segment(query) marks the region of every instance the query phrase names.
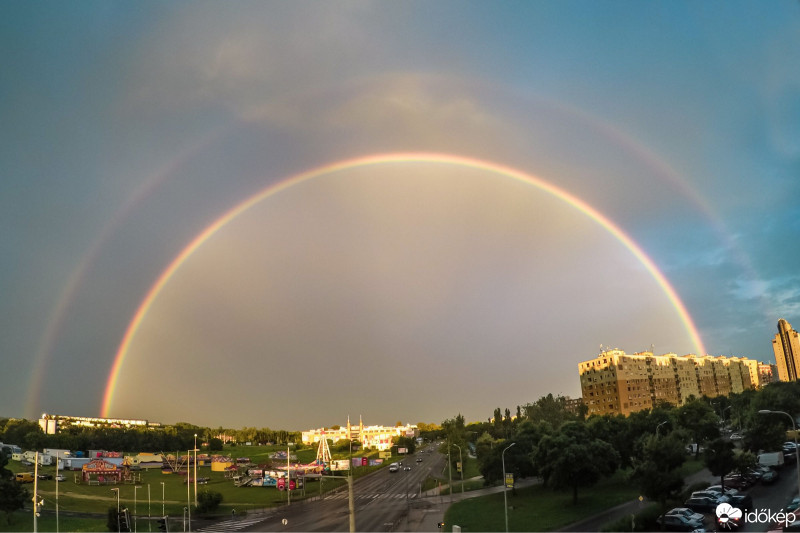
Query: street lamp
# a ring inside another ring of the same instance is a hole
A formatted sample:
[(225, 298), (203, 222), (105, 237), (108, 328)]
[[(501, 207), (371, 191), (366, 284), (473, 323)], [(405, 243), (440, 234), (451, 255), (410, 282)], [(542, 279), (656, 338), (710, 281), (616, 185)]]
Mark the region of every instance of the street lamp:
[(503, 486), (504, 502), (505, 524), (505, 531), (508, 532), (508, 516), (507, 509), (508, 511), (507, 500), (507, 488), (505, 468), (504, 459), (504, 455), (507, 450), (515, 445), (517, 443), (512, 443), (504, 449), (501, 453), (501, 459), (503, 475)]
[(119, 489), (120, 488), (117, 487), (110, 489), (112, 492), (116, 492), (117, 500), (117, 514), (118, 532), (120, 532), (121, 531), (119, 514), (120, 512), (120, 500)]
[[(59, 533), (59, 482), (58, 478), (59, 474), (59, 465), (61, 454), (56, 453), (56, 458), (56, 511), (56, 532)], [(63, 454), (65, 457), (69, 455), (68, 451)]]
[(138, 506), (137, 504), (138, 500), (137, 496), (137, 492), (139, 488), (143, 487), (139, 485), (135, 485), (134, 488), (134, 533), (138, 532), (137, 531), (137, 515), (138, 511), (137, 510)]
[(459, 450), (459, 459), (461, 475), (461, 488), (462, 496), (464, 493), (464, 481), (463, 477), (464, 465), (462, 455), (462, 451), (459, 445), (453, 443), (453, 446), (456, 446)]
[(197, 435), (195, 432), (194, 437), (194, 453), (195, 451), (194, 460), (194, 501), (195, 507), (198, 507), (197, 490)]
[(660, 427), (665, 424), (669, 422), (668, 421), (664, 421), (657, 425), (656, 432), (656, 438), (658, 438), (659, 432)]
[(764, 414), (782, 414), (787, 416), (791, 421), (793, 430), (795, 446), (795, 460), (797, 472), (798, 486), (798, 496), (800, 496), (800, 459), (798, 447), (797, 430), (795, 419), (791, 415), (786, 412), (782, 411), (778, 411), (768, 410), (759, 410), (758, 413), (763, 415)]
[(191, 504), (190, 491), (191, 485), (189, 482), (189, 474), (190, 472), (188, 462), (191, 456), (191, 450), (187, 450), (187, 470), (186, 475), (187, 475), (186, 479), (187, 485), (187, 501), (188, 531), (191, 532)]
[(163, 481), (159, 483), (162, 485), (162, 516), (166, 516), (165, 511), (165, 481), (164, 483)]

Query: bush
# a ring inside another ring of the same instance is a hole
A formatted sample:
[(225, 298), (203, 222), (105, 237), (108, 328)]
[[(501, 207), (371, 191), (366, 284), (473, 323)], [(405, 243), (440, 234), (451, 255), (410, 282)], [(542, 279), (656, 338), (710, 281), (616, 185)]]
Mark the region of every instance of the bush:
[(660, 527), (656, 521), (661, 512), (658, 504), (652, 504), (647, 507), (633, 516), (629, 515), (607, 525), (602, 528), (602, 532), (618, 532), (641, 531), (659, 531)]
[(690, 497), (693, 492), (700, 491), (704, 490), (710, 486), (710, 483), (702, 481), (691, 484), (685, 489), (682, 494), (682, 500), (685, 501)]
[(197, 498), (198, 500), (198, 504), (196, 508), (197, 512), (205, 514), (215, 511), (223, 500), (223, 496), (220, 492), (205, 490), (201, 490), (198, 494)]

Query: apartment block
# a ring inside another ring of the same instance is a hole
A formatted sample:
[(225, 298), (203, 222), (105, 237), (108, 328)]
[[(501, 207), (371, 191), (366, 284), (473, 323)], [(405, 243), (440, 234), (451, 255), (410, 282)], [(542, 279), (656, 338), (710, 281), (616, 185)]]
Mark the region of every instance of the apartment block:
[(778, 334), (776, 334), (772, 342), (775, 357), (780, 381), (797, 381), (800, 377), (800, 336), (785, 319), (778, 320)]
[(588, 406), (589, 414), (627, 414), (656, 406), (660, 401), (682, 406), (690, 396), (698, 397), (705, 396), (711, 397), (723, 396), (758, 387), (757, 362), (744, 358), (706, 355), (702, 356), (690, 355), (679, 356), (674, 353), (655, 355), (651, 352), (627, 354), (620, 349), (602, 351), (595, 359), (579, 363), (578, 367), (584, 404)]

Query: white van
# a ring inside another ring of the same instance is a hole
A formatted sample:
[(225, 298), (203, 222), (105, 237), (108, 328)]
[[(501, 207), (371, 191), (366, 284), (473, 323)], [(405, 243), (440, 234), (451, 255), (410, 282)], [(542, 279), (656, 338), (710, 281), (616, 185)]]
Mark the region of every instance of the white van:
[(389, 472), (393, 473), (398, 471), (399, 470), (399, 466), (398, 463), (391, 463), (389, 467)]

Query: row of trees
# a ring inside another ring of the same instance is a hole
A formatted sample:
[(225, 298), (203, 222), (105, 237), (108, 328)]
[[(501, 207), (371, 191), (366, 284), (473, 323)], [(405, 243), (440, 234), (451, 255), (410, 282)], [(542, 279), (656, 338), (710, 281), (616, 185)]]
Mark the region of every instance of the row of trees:
[(300, 443), (301, 433), (282, 430), (272, 430), (268, 428), (244, 428), (240, 430), (202, 427), (186, 423), (180, 423), (170, 426), (140, 428), (86, 427), (72, 427), (53, 435), (44, 434), (37, 422), (20, 419), (0, 419), (0, 442), (18, 445), (25, 449), (32, 449), (54, 448), (76, 450), (103, 449), (107, 450), (153, 452), (172, 450), (185, 450), (193, 447), (196, 434), (200, 442), (219, 443), (218, 435), (225, 435), (233, 438), (235, 442), (247, 442), (285, 444), (289, 442)]
[[(663, 504), (677, 497), (683, 487), (683, 480), (678, 470), (687, 458), (687, 444), (696, 443), (694, 454), (700, 459), (700, 445), (705, 446), (706, 452), (702, 458), (712, 474), (722, 477), (735, 470), (743, 471), (755, 463), (756, 452), (779, 450), (791, 426), (786, 417), (760, 415), (759, 410), (785, 411), (796, 417), (800, 412), (800, 382), (771, 384), (759, 390), (751, 390), (725, 397), (709, 398), (692, 398), (679, 408), (667, 403), (628, 415), (586, 416), (586, 410), (569, 411), (564, 398), (548, 395), (531, 404), (516, 408), (516, 417), (508, 410), (495, 409), (494, 417), (485, 422), (466, 424), (462, 415), (444, 421), (439, 429), (425, 433), (428, 438), (446, 439), (447, 443), (474, 447), (480, 469), (487, 485), (501, 480), (503, 451), (506, 471), (519, 478), (540, 476), (545, 486), (571, 489), (577, 503), (579, 488), (589, 486), (623, 468), (644, 495)], [(734, 454), (730, 441), (721, 438), (721, 426), (732, 425), (742, 432), (744, 453)]]

